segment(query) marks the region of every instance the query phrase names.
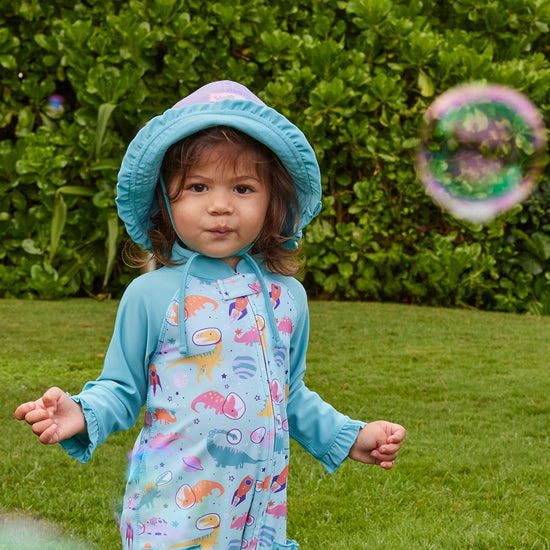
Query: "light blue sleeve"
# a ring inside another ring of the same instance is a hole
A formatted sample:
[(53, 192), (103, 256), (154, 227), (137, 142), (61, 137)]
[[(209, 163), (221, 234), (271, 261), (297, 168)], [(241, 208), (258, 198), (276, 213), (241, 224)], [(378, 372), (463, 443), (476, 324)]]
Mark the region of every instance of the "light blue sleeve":
[(135, 423), (146, 400), (149, 374), (149, 362), (157, 347), (158, 337), (165, 311), (173, 294), (172, 285), (168, 284), (160, 277), (147, 274), (136, 279), (129, 285), (121, 301), (118, 311), (113, 334), (105, 359), (103, 370), (98, 379), (85, 385), (81, 392), (72, 398), (81, 405), (87, 424), (88, 436), (79, 435), (61, 442), (62, 447), (73, 457), (82, 462), (90, 460), (93, 452), (111, 433), (131, 428)]
[(290, 436), (317, 459), (321, 462), (329, 473), (336, 470), (348, 455), (350, 449), (357, 437), (359, 431), (366, 423), (351, 419), (338, 411), (324, 400), (316, 393), (308, 389), (303, 380), (306, 366), (306, 355), (309, 336), (309, 315), (305, 291), (300, 292), (293, 289), (301, 315), (300, 321), (294, 329), (291, 345), (291, 369), (289, 395), (287, 407), (289, 423)]

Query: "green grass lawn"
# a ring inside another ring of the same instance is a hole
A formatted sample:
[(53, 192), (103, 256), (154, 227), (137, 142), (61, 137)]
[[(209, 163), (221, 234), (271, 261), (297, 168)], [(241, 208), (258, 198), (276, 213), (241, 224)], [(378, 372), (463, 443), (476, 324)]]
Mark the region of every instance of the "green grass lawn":
[[(390, 304), (311, 303), (311, 335), (307, 384), (349, 416), (366, 420), (386, 419), (401, 423), (409, 432), (395, 469), (388, 471), (347, 461), (331, 476), (296, 444), (292, 448), (289, 500), (289, 536), (299, 541), (305, 550), (372, 549), (550, 549), (550, 367), (550, 319), (472, 311), (423, 308)], [(68, 458), (59, 447), (43, 447), (25, 424), (13, 420), (13, 411), (20, 402), (35, 398), (53, 384), (73, 393), (99, 373), (111, 333), (117, 303), (86, 300), (43, 302), (0, 300), (2, 397), (0, 452), (0, 528), (9, 513), (34, 520), (43, 519), (75, 547), (80, 540), (87, 550), (117, 549), (120, 541), (114, 517), (125, 485), (126, 457), (138, 430), (112, 435), (86, 466)]]

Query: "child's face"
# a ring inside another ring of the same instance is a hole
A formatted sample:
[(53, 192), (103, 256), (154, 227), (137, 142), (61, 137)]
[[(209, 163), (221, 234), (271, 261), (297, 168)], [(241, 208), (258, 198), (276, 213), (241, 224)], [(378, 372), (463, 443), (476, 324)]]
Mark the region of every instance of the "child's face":
[[(234, 152), (229, 146), (221, 145), (203, 154), (195, 165), (189, 169), (183, 182), (177, 176), (168, 183), (169, 188), (176, 197), (171, 203), (172, 216), (178, 233), (188, 247), (207, 256), (220, 259), (235, 269), (240, 258), (233, 256), (252, 243), (259, 235), (263, 227), (269, 200), (269, 192), (266, 182), (260, 180), (254, 159), (251, 153), (243, 152), (233, 161)], [(183, 186), (180, 192), (176, 194), (176, 186)]]

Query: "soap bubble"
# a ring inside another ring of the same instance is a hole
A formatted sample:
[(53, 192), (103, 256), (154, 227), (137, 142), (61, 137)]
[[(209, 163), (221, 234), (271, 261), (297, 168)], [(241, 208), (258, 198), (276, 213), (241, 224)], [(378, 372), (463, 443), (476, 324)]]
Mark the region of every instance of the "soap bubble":
[(54, 117), (59, 116), (63, 114), (65, 109), (65, 100), (63, 96), (56, 94), (52, 94), (48, 99), (48, 103), (47, 110), (49, 115)]
[(63, 536), (53, 524), (42, 519), (34, 518), (18, 513), (13, 512), (0, 514), (0, 549), (5, 550), (87, 550), (88, 547), (71, 538)]
[(434, 101), (425, 113), (420, 135), (421, 145), (417, 153), (416, 164), (418, 174), (428, 194), (442, 207), (458, 218), (474, 223), (485, 223), (519, 203), (532, 192), (546, 163), (546, 131), (541, 115), (529, 99), (513, 89), (499, 85), (469, 84), (450, 89)]

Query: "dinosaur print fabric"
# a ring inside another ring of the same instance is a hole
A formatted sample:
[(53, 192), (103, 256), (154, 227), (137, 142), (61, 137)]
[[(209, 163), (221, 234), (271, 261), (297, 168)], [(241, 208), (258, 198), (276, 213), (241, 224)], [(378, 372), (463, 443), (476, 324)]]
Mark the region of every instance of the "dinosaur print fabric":
[[(144, 425), (131, 455), (121, 526), (123, 544), (128, 550), (189, 548), (214, 549), (296, 548), (295, 543), (286, 541), (286, 488), (289, 452), (289, 426), (286, 406), (289, 388), (289, 358), (290, 340), (298, 316), (296, 303), (289, 289), (268, 278), (262, 282), (271, 286), (263, 290), (253, 273), (236, 274), (228, 279), (209, 281), (189, 276), (182, 304), (178, 289), (166, 312), (156, 351), (149, 365), (149, 383)], [(268, 292), (283, 346), (277, 344), (269, 331), (262, 292)], [(178, 319), (184, 319), (189, 350), (184, 358), (179, 352)]]

